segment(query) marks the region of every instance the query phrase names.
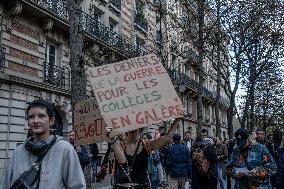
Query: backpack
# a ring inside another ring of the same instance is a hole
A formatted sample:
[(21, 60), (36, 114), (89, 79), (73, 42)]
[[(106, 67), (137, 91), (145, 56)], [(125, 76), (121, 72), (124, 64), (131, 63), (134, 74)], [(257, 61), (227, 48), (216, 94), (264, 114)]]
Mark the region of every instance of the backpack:
[(196, 148), (192, 150), (192, 156), (194, 163), (195, 161), (195, 165), (197, 168), (198, 172), (204, 173), (208, 173), (209, 168), (209, 164), (210, 164), (208, 160), (207, 160), (205, 156), (204, 151), (207, 147), (208, 146), (206, 146), (202, 148), (200, 147)]

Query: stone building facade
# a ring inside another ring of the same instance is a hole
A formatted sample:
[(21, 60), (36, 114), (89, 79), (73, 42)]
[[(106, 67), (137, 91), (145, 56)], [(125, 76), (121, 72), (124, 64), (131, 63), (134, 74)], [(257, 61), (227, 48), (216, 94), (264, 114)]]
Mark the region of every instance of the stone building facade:
[[(66, 138), (72, 126), (72, 117), (70, 101), (70, 67), (69, 63), (70, 51), (68, 43), (69, 39), (68, 1), (64, 0), (6, 0), (0, 2), (1, 27), (0, 32), (0, 141), (0, 171), (1, 173), (16, 146), (22, 143), (26, 139), (28, 130), (25, 112), (29, 102), (39, 98), (45, 99), (51, 102), (57, 107), (58, 117), (58, 121), (55, 125), (55, 129)], [(154, 48), (155, 42), (155, 7), (152, 1), (136, 0), (138, 1), (124, 0), (84, 0), (82, 4), (82, 21), (84, 32), (84, 59), (87, 66), (93, 66), (125, 59), (142, 55)], [(88, 95), (91, 96), (90, 86), (87, 86)]]
[[(0, 134), (0, 174), (16, 146), (22, 143), (26, 139), (28, 130), (25, 112), (29, 102), (39, 98), (45, 99), (53, 103), (58, 113), (57, 122), (53, 128), (66, 138), (72, 126), (72, 117), (70, 101), (71, 94), (70, 89), (70, 64), (69, 34), (68, 5), (67, 0), (1, 0), (0, 5)], [(168, 18), (162, 17), (169, 12), (169, 2), (161, 0), (83, 0), (82, 7), (82, 22), (84, 33), (84, 45), (83, 49), (86, 66), (96, 66), (150, 53), (164, 53), (164, 49), (159, 48), (161, 44), (161, 31), (167, 35), (172, 34), (166, 29)], [(191, 63), (188, 68), (181, 62), (185, 61), (179, 58), (175, 59), (175, 53), (168, 53), (167, 59), (162, 61), (167, 68), (172, 68), (177, 61), (183, 65), (178, 69), (169, 69), (169, 74), (179, 92), (181, 82), (186, 84), (186, 98), (182, 97), (189, 114), (180, 128), (180, 133), (190, 129), (195, 137), (196, 133), (196, 79), (194, 73), (194, 64), (197, 54), (191, 48), (190, 44), (184, 45), (184, 51), (192, 54)], [(211, 83), (203, 87), (206, 92), (204, 96), (205, 113), (204, 127), (208, 129), (211, 135), (214, 135), (214, 116), (213, 112), (214, 102), (214, 78)], [(224, 102), (224, 109), (222, 113), (224, 125), (223, 131), (226, 132), (226, 106)], [(87, 84), (87, 95), (92, 96), (91, 87)], [(170, 49), (172, 44), (167, 42), (162, 47)], [(103, 151), (106, 147), (100, 143), (100, 147)]]
[[(156, 53), (160, 56), (165, 67), (166, 67), (175, 87), (181, 98), (185, 108), (187, 109), (187, 115), (180, 126), (179, 130), (182, 134), (190, 130), (194, 139), (197, 135), (197, 101), (198, 83), (199, 79), (197, 73), (199, 56), (196, 43), (194, 43), (194, 39), (196, 39), (198, 34), (198, 1), (191, 0), (187, 1), (178, 1), (170, 0), (168, 1), (159, 1), (159, 8), (157, 12), (157, 43), (156, 43), (158, 51)], [(203, 61), (203, 68), (205, 81), (202, 89), (203, 91), (203, 128), (208, 130), (210, 136), (216, 137), (216, 117), (215, 115), (217, 87), (217, 73), (213, 66), (212, 60), (210, 61), (208, 57), (205, 57)], [(219, 115), (221, 124), (221, 135), (223, 139), (228, 138), (227, 115), (227, 110), (229, 106), (229, 99), (225, 92), (223, 87), (221, 86), (219, 103), (220, 107)], [(212, 13), (205, 11), (205, 26), (213, 23), (217, 20)], [(226, 61), (227, 52), (225, 49), (221, 56), (222, 70), (228, 70), (228, 64)], [(226, 47), (226, 41), (224, 40), (222, 45)], [(222, 80), (222, 85), (224, 85), (224, 80)]]

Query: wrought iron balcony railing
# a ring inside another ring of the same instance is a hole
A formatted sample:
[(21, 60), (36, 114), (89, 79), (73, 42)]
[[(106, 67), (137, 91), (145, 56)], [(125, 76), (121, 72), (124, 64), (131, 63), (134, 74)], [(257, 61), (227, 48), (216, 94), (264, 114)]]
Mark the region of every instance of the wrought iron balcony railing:
[(0, 71), (2, 71), (4, 69), (5, 65), (5, 48), (1, 46), (0, 47)]
[(147, 21), (142, 13), (137, 13), (135, 14), (134, 23), (135, 23), (146, 32), (148, 32), (148, 23)]
[(119, 10), (121, 10), (121, 0), (111, 0), (110, 3)]
[(83, 13), (82, 12), (83, 20), (82, 18), (83, 27), (84, 31), (89, 34), (100, 40), (106, 44), (118, 50), (123, 53), (132, 56), (130, 57), (134, 57), (146, 54), (147, 53), (137, 46), (131, 43), (123, 37), (115, 32), (110, 30), (109, 28), (92, 18), (89, 14)]
[(167, 9), (167, 5), (166, 0), (154, 0), (154, 5), (157, 6), (162, 10), (166, 11)]
[(192, 49), (190, 49), (182, 53), (182, 57), (184, 58), (188, 58), (189, 59), (194, 63), (198, 63), (198, 58), (199, 58), (197, 53)]
[[(224, 106), (229, 107), (230, 103), (230, 101), (223, 96), (220, 95), (220, 97), (219, 102), (224, 105)], [(215, 99), (217, 97), (217, 93), (215, 92), (213, 92), (214, 96)]]
[(49, 63), (45, 62), (44, 80), (48, 83), (59, 88), (66, 90), (70, 90), (70, 82), (71, 78), (70, 70), (65, 67), (62, 67), (54, 65), (50, 65)]
[(215, 99), (215, 96), (214, 96), (213, 92), (210, 91), (204, 87), (203, 88), (203, 96), (204, 96), (211, 99)]
[(220, 102), (227, 107), (231, 106), (230, 105), (230, 101), (221, 96), (220, 98)]
[(68, 0), (30, 0), (32, 1), (41, 7), (45, 9), (62, 19), (66, 21), (70, 20), (69, 19), (68, 10), (67, 5), (68, 7)]
[(185, 85), (195, 91), (197, 91), (198, 87), (198, 83), (194, 80), (192, 79), (187, 75), (183, 73), (182, 73), (179, 71), (172, 69), (168, 69), (168, 73), (170, 77), (173, 81), (177, 81), (177, 82), (185, 84)]
[[(198, 91), (199, 83), (194, 80), (187, 75), (179, 71), (174, 69), (169, 68), (167, 69), (170, 79), (171, 77), (171, 80), (185, 85), (192, 90), (196, 92)], [(216, 95), (215, 92), (212, 92), (207, 89), (204, 86), (203, 88), (203, 96), (210, 99), (214, 100), (216, 99)], [(224, 106), (229, 107), (229, 101), (223, 97), (221, 96), (219, 100)]]
[[(92, 38), (99, 39), (103, 43), (104, 43), (121, 53), (128, 56), (133, 57), (146, 54), (143, 50), (139, 48), (135, 45), (122, 36), (112, 31), (107, 27), (98, 21), (88, 14), (82, 11), (82, 16), (83, 28), (85, 32), (89, 34)], [(69, 5), (67, 0), (30, 0), (39, 6), (55, 16), (69, 23), (68, 7)], [(112, 3), (116, 2), (116, 6), (120, 0), (115, 1), (113, 0)]]

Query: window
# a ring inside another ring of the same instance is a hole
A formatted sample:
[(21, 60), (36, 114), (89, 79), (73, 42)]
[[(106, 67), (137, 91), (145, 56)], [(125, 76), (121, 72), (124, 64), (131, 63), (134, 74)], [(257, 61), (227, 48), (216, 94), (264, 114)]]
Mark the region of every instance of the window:
[(192, 115), (192, 100), (190, 96), (188, 96), (187, 99), (187, 113), (190, 118)]
[(188, 76), (190, 76), (190, 70), (189, 66), (186, 65), (185, 68), (185, 74)]
[(93, 18), (97, 21), (101, 23), (104, 23), (104, 19), (103, 21), (104, 16), (103, 12), (102, 12), (95, 10), (93, 14)]
[(118, 23), (111, 18), (110, 17), (109, 24), (110, 30), (115, 32), (118, 33)]
[(136, 37), (136, 44), (137, 48), (141, 49), (145, 51), (146, 50), (145, 47), (145, 41), (141, 38), (137, 36)]
[(48, 44), (47, 47), (47, 55), (46, 53), (47, 63), (51, 66), (52, 66), (56, 65), (57, 51), (57, 50), (56, 46), (52, 44)]
[(63, 85), (64, 81), (64, 72), (62, 68), (60, 66), (61, 61), (60, 57), (62, 57), (60, 54), (62, 50), (61, 49), (61, 48), (53, 43), (49, 43), (49, 41), (46, 46), (46, 50), (45, 59), (46, 57), (45, 66), (45, 80), (52, 84), (60, 86)]
[(226, 132), (224, 130), (223, 133), (223, 140), (228, 137), (226, 137)]
[(174, 70), (176, 68), (176, 64), (177, 60), (176, 55), (172, 54), (171, 59), (172, 57), (171, 62), (172, 65), (171, 66)]
[(147, 23), (145, 15), (146, 11), (146, 7), (144, 2), (140, 0), (136, 0), (135, 5), (135, 17), (134, 22), (141, 27), (147, 31), (148, 31), (148, 23)]
[(188, 105), (186, 104), (188, 104), (187, 97), (186, 95), (182, 95), (182, 99), (183, 107), (187, 109)]
[(144, 5), (143, 1), (139, 0), (136, 0), (135, 7), (137, 15), (138, 14), (142, 14), (143, 16), (145, 9), (145, 3)]

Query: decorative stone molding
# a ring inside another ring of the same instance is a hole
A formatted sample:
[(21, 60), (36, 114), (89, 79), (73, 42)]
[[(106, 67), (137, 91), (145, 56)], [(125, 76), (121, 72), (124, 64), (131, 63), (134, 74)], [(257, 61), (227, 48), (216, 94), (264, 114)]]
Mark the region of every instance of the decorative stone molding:
[(11, 87), (11, 91), (15, 93), (22, 94), (29, 96), (35, 97), (36, 98), (40, 98), (41, 96), (41, 91), (38, 91), (32, 90), (28, 88), (24, 88), (14, 87), (15, 86)]
[(44, 18), (42, 22), (43, 28), (43, 29), (46, 33), (47, 32), (52, 30), (54, 25), (54, 21), (50, 18), (45, 18), (45, 20)]
[(65, 49), (63, 49), (63, 56), (68, 57), (66, 58), (71, 58), (69, 57), (70, 55), (70, 51), (69, 51)]
[(44, 35), (40, 35), (39, 40), (39, 45), (43, 47), (45, 47), (46, 41)]
[(17, 1), (8, 1), (7, 5), (8, 7), (7, 16), (14, 17), (18, 15), (22, 12), (23, 6), (23, 5), (20, 1), (16, 0)]

